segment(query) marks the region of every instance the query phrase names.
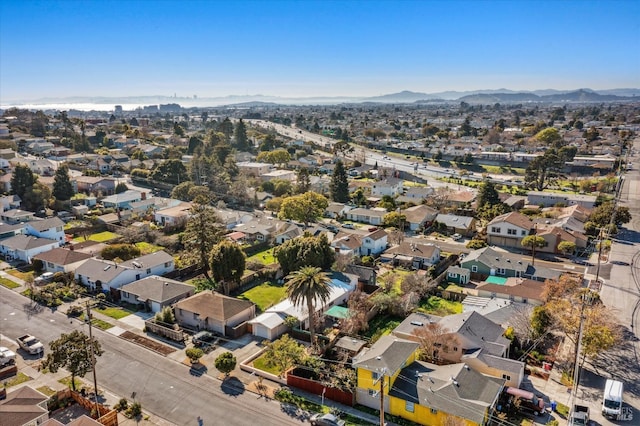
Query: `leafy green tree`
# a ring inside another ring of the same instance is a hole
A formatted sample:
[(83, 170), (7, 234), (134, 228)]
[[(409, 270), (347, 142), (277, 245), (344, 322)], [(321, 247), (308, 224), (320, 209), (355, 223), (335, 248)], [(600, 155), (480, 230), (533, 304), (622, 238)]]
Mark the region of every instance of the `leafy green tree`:
[(264, 356), (265, 362), (268, 367), (277, 369), (279, 373), (279, 377), (282, 377), (287, 370), (294, 366), (301, 364), (307, 356), (307, 353), (305, 347), (292, 338), (287, 333), (273, 342), (267, 341), (264, 342), (265, 347)]
[(24, 195), (22, 199), (22, 204), (25, 210), (37, 212), (42, 210), (46, 208), (49, 204), (51, 197), (51, 191), (49, 187), (39, 182), (35, 182), (35, 183)]
[(398, 212), (393, 211), (386, 214), (383, 218), (383, 222), (384, 226), (397, 228), (401, 229), (406, 222), (406, 215)]
[(215, 363), (215, 368), (226, 376), (224, 377), (227, 378), (231, 372), (235, 369), (237, 362), (236, 358), (232, 352), (227, 351), (221, 354), (216, 358)]
[(266, 163), (281, 165), (287, 163), (291, 160), (291, 156), (287, 150), (283, 149), (277, 149), (272, 151), (264, 151), (259, 153), (256, 160), (260, 162), (268, 162)]
[(175, 324), (176, 320), (173, 309), (171, 306), (165, 306), (162, 310), (155, 315), (155, 320), (166, 324)]
[(495, 187), (494, 183), (488, 180), (484, 180), (480, 185), (478, 190), (477, 203), (479, 207), (489, 204), (491, 206), (501, 203), (498, 192)]
[(482, 248), (487, 246), (488, 245), (486, 241), (481, 239), (472, 239), (466, 244), (466, 248), (468, 248), (474, 250)]
[(325, 233), (316, 237), (307, 233), (300, 237), (286, 241), (274, 250), (274, 254), (280, 265), (284, 273), (287, 274), (292, 271), (297, 270), (304, 266), (311, 266), (318, 267), (322, 269), (329, 269), (335, 260), (335, 252), (331, 247)]
[(361, 188), (357, 188), (354, 192), (350, 194), (350, 198), (353, 203), (358, 206), (362, 206), (366, 205), (367, 201), (366, 196), (363, 189)]
[(531, 327), (534, 335), (533, 338), (541, 337), (546, 333), (551, 325), (552, 320), (550, 315), (544, 306), (536, 306), (533, 310), (531, 318)]
[(192, 181), (185, 181), (174, 187), (171, 193), (171, 197), (183, 201), (190, 201), (189, 192), (195, 185)]
[(116, 185), (115, 192), (117, 194), (119, 194), (125, 192), (129, 189), (126, 183), (122, 182), (120, 182)]
[[(598, 227), (604, 227), (610, 223), (614, 212), (614, 202), (606, 202), (596, 207), (589, 216), (589, 222), (593, 223)], [(628, 207), (620, 206), (615, 209), (614, 225), (620, 226), (631, 221), (631, 216)]]
[(330, 298), (331, 290), (329, 276), (318, 267), (308, 266), (304, 266), (298, 270), (290, 273), (286, 278), (286, 286), (289, 299), (297, 306), (306, 305), (307, 309), (309, 324), (309, 329), (312, 345), (316, 344), (315, 335), (315, 307), (317, 303), (326, 304)]
[(311, 187), (311, 184), (309, 170), (306, 168), (300, 168), (297, 174), (297, 178), (295, 188), (295, 192), (298, 194), (302, 194), (309, 191)]
[(37, 176), (33, 174), (30, 168), (26, 165), (18, 164), (14, 169), (11, 179), (11, 188), (12, 194), (18, 195), (22, 199), (24, 198), (26, 193), (31, 190), (33, 186), (37, 180)]
[(156, 181), (174, 184), (179, 184), (189, 179), (189, 175), (183, 162), (178, 159), (169, 159), (155, 166), (150, 175), (150, 178)]
[(576, 248), (576, 244), (572, 242), (568, 241), (563, 241), (558, 244), (558, 250), (565, 255), (573, 254), (575, 252)]
[(203, 355), (204, 357), (204, 352), (202, 349), (193, 347), (191, 348), (186, 349), (185, 353), (187, 357), (188, 357), (191, 363), (194, 364), (198, 363), (200, 359)]
[(196, 149), (203, 146), (203, 140), (195, 136), (191, 136), (189, 139), (189, 142), (187, 150), (187, 154), (191, 155), (192, 154), (194, 153)]
[(192, 215), (187, 222), (182, 238), (187, 256), (192, 258), (200, 267), (204, 269), (204, 273), (207, 279), (211, 280), (208, 273), (209, 259), (210, 254), (215, 244), (219, 242), (222, 234), (219, 223), (220, 222), (214, 210), (206, 205), (196, 202), (192, 207), (191, 211)]
[(396, 209), (396, 203), (394, 198), (390, 195), (383, 195), (382, 200), (378, 203), (378, 207), (383, 208), (390, 212)]
[(234, 131), (235, 142), (235, 146), (238, 151), (246, 151), (251, 149), (248, 139), (246, 126), (242, 119), (239, 119), (236, 123)]
[(334, 154), (338, 155), (338, 154), (343, 156), (345, 158), (346, 154), (354, 152), (354, 148), (346, 141), (342, 140), (340, 140), (333, 145), (333, 150)]
[(229, 294), (230, 282), (238, 283), (242, 277), (245, 269), (246, 261), (246, 257), (243, 251), (239, 245), (233, 242), (227, 240), (223, 240), (214, 246), (210, 255), (210, 266), (214, 280), (222, 284), (225, 296)]
[(562, 143), (562, 137), (559, 132), (557, 128), (552, 127), (548, 127), (540, 131), (535, 135), (534, 139), (539, 142), (544, 144), (550, 147), (559, 147)]
[(345, 203), (349, 202), (349, 195), (348, 180), (346, 171), (343, 162), (339, 159), (335, 164), (335, 165), (330, 185), (330, 192), (332, 200), (336, 202)]
[(93, 369), (93, 364), (89, 347), (92, 346), (94, 357), (98, 357), (102, 355), (103, 351), (99, 342), (95, 339), (91, 340), (86, 334), (79, 330), (75, 330), (68, 334), (63, 334), (57, 339), (50, 343), (50, 351), (42, 364), (42, 368), (45, 368), (54, 373), (56, 373), (62, 367), (71, 373), (71, 379), (72, 389), (75, 390), (75, 377), (81, 377)]
[(548, 187), (550, 184), (555, 182), (560, 175), (560, 170), (564, 163), (556, 150), (552, 148), (545, 151), (543, 156), (537, 157), (530, 162), (525, 171), (525, 182), (528, 186), (540, 191), (541, 191)]
[(56, 171), (54, 177), (54, 181), (52, 194), (57, 200), (62, 201), (69, 201), (74, 194), (73, 187), (69, 178), (69, 169), (67, 165), (63, 163)]
[(140, 256), (141, 252), (140, 248), (133, 244), (112, 244), (102, 249), (101, 255), (104, 259), (108, 260), (112, 260), (118, 258), (124, 261), (130, 260)]
[(323, 196), (312, 191), (302, 194), (288, 197), (283, 200), (278, 214), (278, 218), (283, 219), (290, 219), (305, 223), (306, 226), (311, 222), (322, 216), (328, 205), (327, 199)]
[(524, 237), (521, 241), (521, 245), (532, 250), (532, 263), (536, 262), (535, 261), (535, 248), (541, 248), (545, 247), (546, 243), (543, 237), (536, 235), (529, 235)]

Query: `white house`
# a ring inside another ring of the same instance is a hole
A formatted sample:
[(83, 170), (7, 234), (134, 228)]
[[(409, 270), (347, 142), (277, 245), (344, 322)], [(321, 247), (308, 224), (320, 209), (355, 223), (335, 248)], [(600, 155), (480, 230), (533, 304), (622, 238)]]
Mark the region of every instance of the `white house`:
[(7, 260), (19, 260), (30, 263), (33, 257), (40, 253), (48, 251), (60, 246), (60, 242), (58, 241), (19, 234), (1, 241), (0, 242), (0, 254), (4, 255)]
[(192, 206), (191, 203), (183, 202), (176, 206), (158, 210), (154, 214), (154, 220), (156, 224), (163, 226), (175, 226), (186, 223), (191, 214), (191, 210)]
[[(271, 340), (275, 339), (284, 333), (288, 328), (285, 323), (285, 319), (290, 316), (297, 318), (302, 328), (307, 328), (309, 315), (307, 311), (306, 306), (296, 305), (288, 298), (283, 301), (266, 310), (265, 312), (249, 322), (252, 326), (252, 332), (254, 336)], [(348, 300), (349, 296), (356, 288), (358, 277), (351, 274), (333, 273), (331, 280), (329, 301), (323, 305), (316, 304), (315, 308), (319, 312), (326, 312), (331, 306), (343, 304)]]
[(44, 271), (53, 273), (60, 272), (73, 272), (85, 262), (93, 257), (92, 255), (73, 250), (62, 248), (55, 248), (45, 252), (43, 252), (33, 256), (33, 260), (39, 260), (42, 262)]
[(25, 234), (41, 238), (46, 238), (62, 242), (65, 242), (64, 223), (59, 217), (53, 217), (41, 220), (32, 220), (25, 223)]
[(347, 219), (353, 221), (363, 223), (367, 223), (373, 225), (382, 225), (384, 216), (388, 213), (386, 209), (382, 208), (375, 208), (371, 209), (363, 208), (354, 208), (356, 209), (349, 210), (346, 214)]
[(400, 195), (403, 190), (403, 180), (401, 179), (391, 177), (383, 180), (374, 182), (371, 188), (371, 195), (375, 197), (381, 197), (386, 195), (393, 196)]
[(489, 244), (493, 245), (515, 247), (521, 247), (521, 242), (523, 238), (529, 235), (534, 226), (533, 222), (529, 217), (517, 212), (510, 212), (496, 217), (486, 225), (487, 239)]
[(106, 291), (110, 289), (118, 289), (124, 285), (143, 278), (153, 275), (162, 275), (174, 270), (175, 264), (172, 256), (162, 250), (154, 253), (142, 256), (119, 264), (114, 262), (101, 259), (90, 259), (75, 270), (75, 280), (93, 290)]

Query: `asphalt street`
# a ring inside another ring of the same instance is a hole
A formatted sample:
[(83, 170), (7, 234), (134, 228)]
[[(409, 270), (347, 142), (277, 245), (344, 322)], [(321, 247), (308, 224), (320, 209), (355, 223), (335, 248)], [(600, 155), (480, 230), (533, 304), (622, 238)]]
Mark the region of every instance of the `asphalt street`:
[[(97, 375), (99, 387), (121, 396), (131, 399), (134, 391), (136, 401), (140, 402), (144, 409), (177, 425), (198, 425), (197, 416), (201, 416), (204, 425), (218, 425), (243, 426), (253, 423), (264, 425), (292, 425), (301, 424), (302, 420), (286, 414), (279, 403), (258, 398), (256, 394), (244, 390), (241, 383), (231, 378), (227, 385), (207, 375), (193, 375), (188, 367), (103, 331), (94, 328), (94, 335), (102, 345), (105, 353), (97, 360)], [(68, 319), (65, 315), (45, 309), (33, 311), (29, 300), (20, 295), (0, 286), (0, 333), (13, 339), (25, 333), (30, 333), (41, 339), (47, 348), (50, 341), (75, 329), (83, 329), (88, 327), (79, 321)], [(30, 361), (37, 362), (37, 358)]]

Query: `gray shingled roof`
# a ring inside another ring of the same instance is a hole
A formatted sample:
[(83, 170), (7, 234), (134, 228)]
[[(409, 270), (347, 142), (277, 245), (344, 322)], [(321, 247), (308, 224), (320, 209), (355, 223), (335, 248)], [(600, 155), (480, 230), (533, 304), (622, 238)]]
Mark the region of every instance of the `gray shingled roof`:
[(45, 231), (51, 229), (51, 228), (62, 227), (64, 226), (64, 222), (60, 218), (56, 217), (52, 217), (46, 219), (38, 220), (34, 220), (27, 222), (26, 226), (27, 225), (39, 232)]
[(393, 374), (398, 371), (415, 351), (420, 347), (418, 343), (407, 340), (397, 338), (391, 335), (385, 335), (380, 338), (370, 349), (358, 355), (353, 361), (353, 366), (357, 368), (363, 368), (370, 371), (384, 371), (388, 374)]
[(483, 375), (461, 363), (443, 366), (439, 366), (421, 361), (416, 361), (402, 370), (389, 391), (390, 395), (407, 401), (470, 420), (483, 425), (486, 411), (496, 400), (504, 385), (504, 379), (499, 379)]
[(182, 295), (186, 295), (193, 291), (194, 287), (175, 280), (164, 278), (154, 275), (122, 286), (121, 291), (133, 294), (138, 296), (139, 300), (144, 301), (148, 300), (160, 303), (164, 303)]
[(53, 243), (57, 243), (57, 241), (45, 238), (41, 238), (30, 236), (20, 234), (6, 239), (2, 241), (2, 245), (11, 249), (18, 250), (28, 250), (52, 244)]

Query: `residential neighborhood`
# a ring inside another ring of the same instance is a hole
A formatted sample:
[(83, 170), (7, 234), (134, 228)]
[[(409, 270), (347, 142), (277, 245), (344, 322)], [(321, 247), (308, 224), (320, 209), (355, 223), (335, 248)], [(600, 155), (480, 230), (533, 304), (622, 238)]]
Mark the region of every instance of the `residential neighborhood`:
[[(595, 365), (625, 343), (624, 324), (608, 294), (616, 268), (631, 265), (615, 257), (617, 248), (636, 243), (628, 238), (638, 212), (629, 205), (632, 160), (638, 145), (635, 103), (613, 103), (610, 109), (576, 103), (568, 105), (500, 105), (477, 110), (471, 105), (439, 104), (417, 108), (398, 106), (393, 119), (389, 105), (315, 108), (258, 106), (245, 109), (176, 109), (166, 113), (138, 111), (39, 113), (14, 108), (2, 112), (0, 141), (5, 188), (0, 207), (1, 291), (25, 300), (31, 313), (47, 309), (58, 318), (28, 331), (46, 343), (43, 358), (20, 357), (0, 370), (5, 381), (25, 374), (27, 386), (10, 386), (0, 411), (21, 420), (9, 424), (49, 424), (52, 403), (43, 390), (81, 406), (91, 404), (91, 367), (81, 373), (80, 393), (46, 377), (65, 369), (56, 365), (59, 341), (90, 331), (95, 347), (97, 386), (119, 394), (128, 407), (140, 400), (151, 416), (173, 415), (153, 406), (147, 390), (122, 391), (112, 378), (131, 347), (162, 359), (163, 368), (220, 381), (220, 391), (228, 394), (228, 383), (302, 411), (301, 420), (321, 414), (328, 403), (350, 424), (369, 424), (385, 417), (390, 424), (457, 425), (553, 424), (572, 403), (564, 397), (582, 385), (575, 363)], [(100, 406), (93, 421), (107, 425), (131, 412), (114, 402)], [(15, 345), (19, 323), (0, 331), (0, 346), (24, 355)], [(35, 378), (18, 371), (18, 365), (48, 385), (29, 387)], [(31, 414), (18, 416), (15, 400)], [(530, 395), (544, 404), (531, 410)], [(554, 116), (550, 124), (538, 118)], [(626, 389), (636, 399), (631, 382)]]

